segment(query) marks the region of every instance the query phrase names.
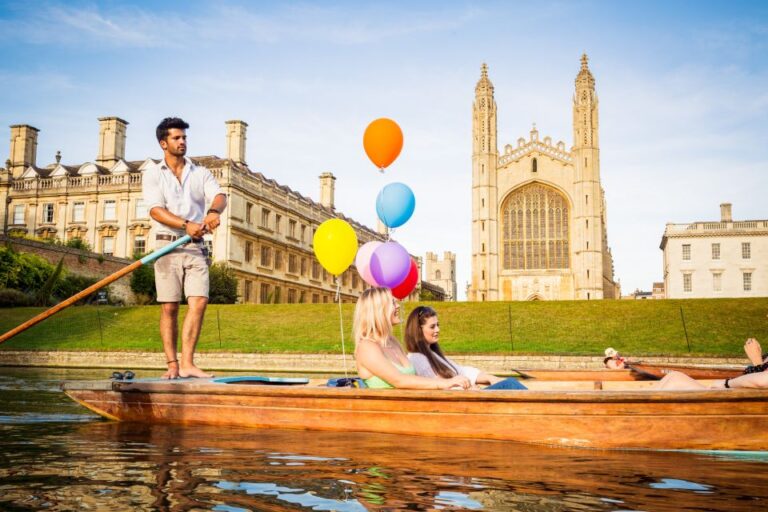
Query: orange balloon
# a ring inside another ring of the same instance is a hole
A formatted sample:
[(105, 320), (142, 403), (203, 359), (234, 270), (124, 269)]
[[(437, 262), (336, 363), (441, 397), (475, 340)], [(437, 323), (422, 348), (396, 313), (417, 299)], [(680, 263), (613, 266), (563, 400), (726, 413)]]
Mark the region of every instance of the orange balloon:
[(363, 141), (365, 151), (369, 158), (378, 168), (382, 170), (394, 162), (401, 152), (403, 144), (403, 135), (402, 131), (396, 122), (387, 118), (379, 118), (370, 123), (366, 129), (364, 134)]

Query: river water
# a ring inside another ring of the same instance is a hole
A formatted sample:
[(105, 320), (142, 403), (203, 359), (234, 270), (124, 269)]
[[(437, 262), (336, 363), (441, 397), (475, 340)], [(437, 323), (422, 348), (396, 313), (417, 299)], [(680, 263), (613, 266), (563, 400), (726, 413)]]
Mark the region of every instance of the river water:
[[(768, 452), (733, 453), (608, 451), (535, 447), (503, 442), (448, 440), (346, 432), (336, 433), (196, 427), (152, 426), (106, 422), (71, 401), (58, 389), (61, 381), (105, 378), (111, 371), (0, 368), (0, 511), (42, 510), (281, 511), (295, 510), (338, 511), (390, 510), (601, 511), (765, 510), (768, 503)], [(151, 372), (139, 372), (141, 377), (157, 376)]]

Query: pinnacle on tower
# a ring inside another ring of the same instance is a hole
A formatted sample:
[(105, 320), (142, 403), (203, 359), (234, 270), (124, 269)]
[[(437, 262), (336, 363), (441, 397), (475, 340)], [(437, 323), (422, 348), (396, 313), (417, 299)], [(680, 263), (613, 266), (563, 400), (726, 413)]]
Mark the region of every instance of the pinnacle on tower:
[(577, 88), (580, 86), (585, 86), (594, 89), (595, 81), (593, 76), (588, 66), (588, 57), (586, 53), (584, 53), (581, 58), (581, 67), (579, 72), (575, 80)]
[(488, 67), (486, 63), (482, 63), (481, 68), (481, 76), (476, 86), (476, 94), (483, 92), (488, 92), (493, 93), (494, 88), (491, 82), (488, 77)]

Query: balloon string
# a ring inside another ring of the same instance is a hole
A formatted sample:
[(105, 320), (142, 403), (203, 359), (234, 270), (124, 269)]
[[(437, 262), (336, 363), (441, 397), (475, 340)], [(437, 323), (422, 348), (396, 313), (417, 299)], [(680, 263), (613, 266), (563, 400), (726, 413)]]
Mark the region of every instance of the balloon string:
[(338, 276), (335, 276), (336, 288), (336, 300), (338, 304), (340, 324), (340, 329), (342, 346), (343, 362), (345, 378), (348, 378), (347, 361), (345, 346), (344, 335), (343, 320), (341, 302), (340, 288), (340, 284)]

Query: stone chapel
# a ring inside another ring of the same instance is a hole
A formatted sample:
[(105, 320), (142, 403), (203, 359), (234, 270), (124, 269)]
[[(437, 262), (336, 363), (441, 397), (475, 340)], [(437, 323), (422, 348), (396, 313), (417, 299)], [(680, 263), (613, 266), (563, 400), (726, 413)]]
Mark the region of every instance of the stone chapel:
[(472, 276), (468, 291), (468, 301), (526, 300), (587, 300), (620, 298), (620, 286), (614, 279), (612, 254), (608, 245), (604, 193), (600, 179), (598, 104), (594, 78), (588, 66), (587, 55), (582, 55), (580, 70), (576, 78), (573, 102), (573, 146), (568, 150), (562, 140), (554, 144), (549, 136), (540, 139), (535, 123), (528, 139), (519, 138), (516, 145), (507, 144), (500, 155), (497, 144), (497, 108), (486, 64), (482, 65), (480, 78), (476, 86), (473, 109), (472, 198)]

